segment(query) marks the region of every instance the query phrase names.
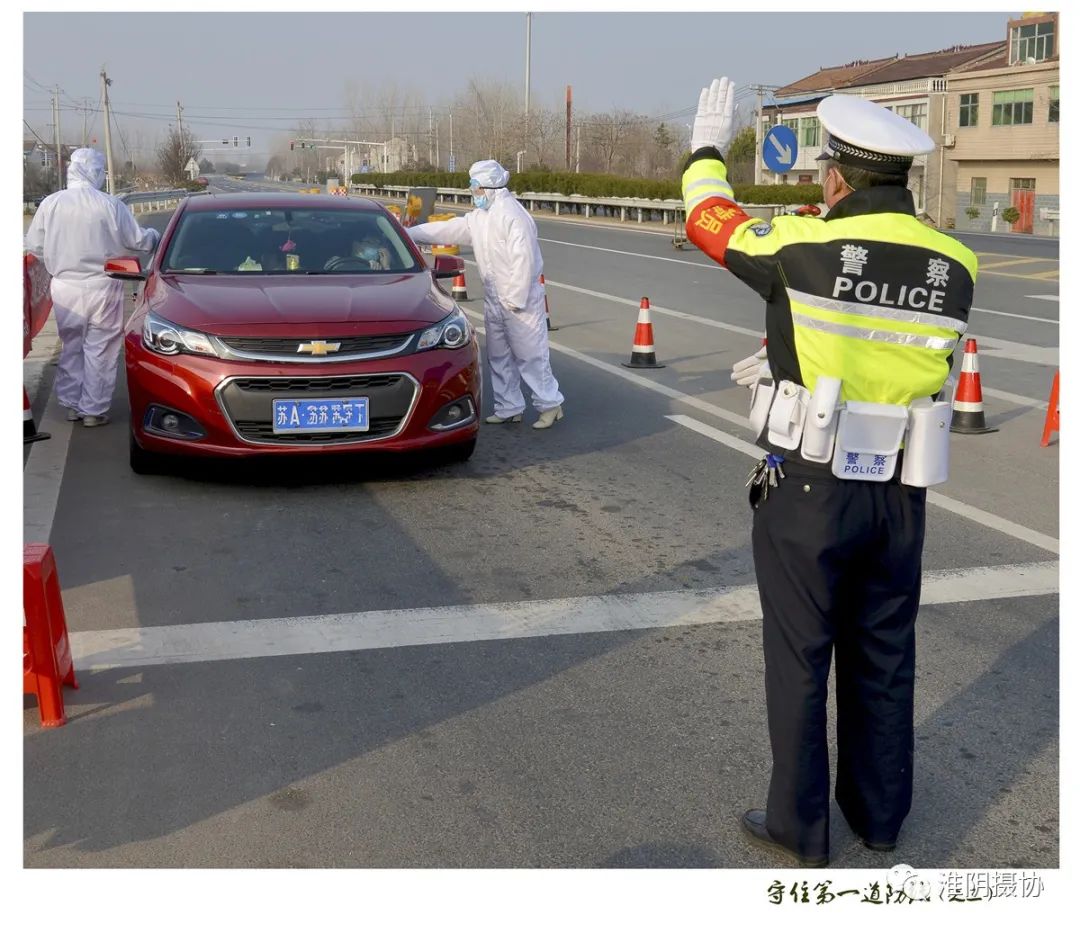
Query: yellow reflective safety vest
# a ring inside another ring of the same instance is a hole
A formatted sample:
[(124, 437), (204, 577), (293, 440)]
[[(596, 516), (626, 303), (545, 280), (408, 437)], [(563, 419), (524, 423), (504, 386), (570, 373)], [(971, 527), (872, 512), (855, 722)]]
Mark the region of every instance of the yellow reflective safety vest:
[(842, 399), (900, 405), (939, 393), (949, 375), (954, 350), (967, 327), (977, 269), (976, 255), (957, 240), (916, 220), (912, 193), (904, 186), (883, 186), (855, 191), (832, 207), (825, 219), (781, 215), (770, 222), (749, 217), (735, 202), (722, 159), (714, 148), (696, 151), (683, 177), (687, 238), (757, 292), (767, 301), (766, 324), (769, 366), (776, 381), (788, 379), (813, 391), (819, 375), (842, 379)]

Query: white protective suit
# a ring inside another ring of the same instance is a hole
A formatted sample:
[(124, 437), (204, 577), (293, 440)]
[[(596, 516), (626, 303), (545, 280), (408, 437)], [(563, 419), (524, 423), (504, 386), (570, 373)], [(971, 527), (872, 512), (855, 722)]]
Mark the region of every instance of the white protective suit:
[(54, 193), (42, 201), (25, 236), (24, 248), (42, 259), (50, 276), (53, 308), (62, 345), (56, 380), (58, 403), (83, 415), (102, 416), (108, 411), (115, 385), (118, 359), (122, 342), (124, 297), (123, 282), (106, 277), (103, 270), (106, 259), (153, 249), (160, 238), (158, 231), (139, 227), (129, 207), (118, 198), (100, 190), (105, 178), (104, 156), (92, 148), (74, 150), (68, 169), (66, 190)]
[(479, 180), (490, 203), (486, 209), (475, 209), (461, 217), (406, 228), (416, 243), (472, 246), (483, 284), (487, 358), (491, 373), (495, 414), (505, 419), (524, 413), (525, 403), (520, 384), (523, 379), (531, 391), (533, 404), (540, 413), (558, 408), (565, 401), (550, 367), (544, 292), (538, 280), (544, 269), (534, 220), (505, 186), (510, 175), (498, 162), (486, 161), (472, 165), (470, 177)]

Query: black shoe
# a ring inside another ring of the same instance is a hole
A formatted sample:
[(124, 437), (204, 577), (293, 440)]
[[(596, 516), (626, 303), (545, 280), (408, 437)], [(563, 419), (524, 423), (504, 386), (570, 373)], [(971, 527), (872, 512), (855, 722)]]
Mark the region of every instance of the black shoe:
[(756, 841), (773, 849), (778, 850), (798, 860), (801, 867), (812, 868), (819, 868), (826, 867), (829, 863), (828, 856), (814, 857), (806, 857), (780, 843), (772, 838), (766, 826), (766, 810), (753, 809), (745, 812), (740, 821), (743, 830)]
[(896, 846), (896, 841), (888, 842), (872, 842), (859, 836), (860, 840), (865, 847), (876, 852), (891, 852), (895, 850)]

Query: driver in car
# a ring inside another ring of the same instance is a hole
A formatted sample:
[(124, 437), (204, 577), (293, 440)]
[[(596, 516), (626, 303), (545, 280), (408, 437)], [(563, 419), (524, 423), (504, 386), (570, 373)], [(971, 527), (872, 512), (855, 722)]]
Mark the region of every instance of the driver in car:
[(366, 262), (371, 270), (385, 271), (390, 269), (390, 254), (383, 240), (372, 232), (354, 240), (351, 245), (350, 255), (345, 257), (337, 256), (331, 257), (324, 266), (325, 269), (356, 267)]

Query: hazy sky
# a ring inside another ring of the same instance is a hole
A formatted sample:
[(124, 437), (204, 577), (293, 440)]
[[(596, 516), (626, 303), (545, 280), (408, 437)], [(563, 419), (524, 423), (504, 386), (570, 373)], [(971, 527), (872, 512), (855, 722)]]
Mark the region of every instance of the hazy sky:
[[(105, 64), (113, 83), (110, 93), (121, 129), (130, 138), (141, 132), (147, 145), (174, 119), (177, 98), (185, 105), (184, 121), (201, 138), (251, 134), (254, 149), (268, 150), (287, 136), (305, 107), (326, 118), (344, 112), (346, 80), (374, 88), (387, 79), (422, 93), (431, 105), (447, 102), (471, 77), (495, 78), (524, 86), (525, 16), (521, 13), (384, 14), (340, 13), (125, 13), (29, 13), (24, 16), (24, 119), (50, 140), (49, 94), (38, 86), (61, 85), (64, 109), (61, 119), (66, 142), (81, 142), (83, 115), (73, 108), (84, 97), (97, 107), (101, 65)], [(931, 14), (922, 11), (904, 14), (594, 13), (534, 13), (532, 28), (532, 106), (562, 107), (565, 85), (572, 84), (576, 107), (586, 111), (620, 107), (657, 116), (693, 106), (701, 86), (722, 72), (737, 82), (782, 85), (828, 64), (1004, 39), (1008, 12)], [(687, 115), (671, 122), (691, 122)]]

